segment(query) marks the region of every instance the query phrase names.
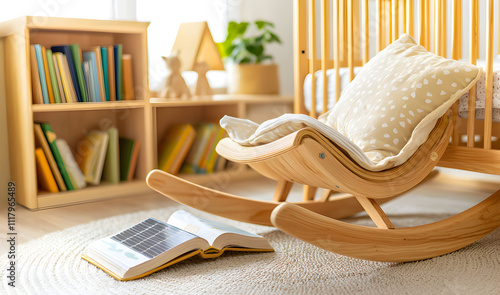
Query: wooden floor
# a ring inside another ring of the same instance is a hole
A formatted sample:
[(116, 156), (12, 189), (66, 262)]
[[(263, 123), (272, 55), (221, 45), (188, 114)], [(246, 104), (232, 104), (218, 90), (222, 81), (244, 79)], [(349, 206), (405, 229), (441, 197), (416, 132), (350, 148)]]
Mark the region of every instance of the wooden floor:
[[(77, 225), (88, 223), (103, 218), (134, 212), (171, 206), (176, 203), (152, 191), (149, 195), (133, 196), (116, 199), (70, 206), (36, 211), (31, 211), (19, 205), (16, 209), (16, 229), (18, 233), (18, 243), (24, 243), (48, 233), (60, 230)], [(415, 190), (411, 194), (431, 194), (436, 197), (446, 199), (468, 199), (474, 204), (500, 188), (500, 177), (478, 174), (467, 174), (449, 175), (447, 170)], [(271, 200), (276, 182), (260, 177), (226, 183), (217, 188), (223, 191), (245, 197)], [(291, 196), (292, 200), (300, 200), (302, 187), (296, 184), (292, 189)], [(5, 229), (7, 222), (7, 213), (0, 214), (0, 223)], [(2, 230), (2, 240), (6, 232)], [(2, 248), (0, 252), (5, 252)]]

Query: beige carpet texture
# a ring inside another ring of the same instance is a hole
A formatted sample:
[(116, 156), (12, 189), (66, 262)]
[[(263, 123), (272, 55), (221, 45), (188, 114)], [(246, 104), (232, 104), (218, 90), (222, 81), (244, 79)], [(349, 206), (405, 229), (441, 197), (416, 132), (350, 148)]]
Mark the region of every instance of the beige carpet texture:
[[(499, 229), (477, 242), (461, 250), (436, 258), (410, 263), (384, 263), (359, 260), (328, 252), (289, 236), (274, 228), (246, 224), (210, 215), (180, 205), (172, 207), (112, 217), (49, 234), (19, 247), (17, 286), (13, 288), (7, 286), (5, 266), (7, 262), (6, 257), (0, 258), (2, 269), (2, 294), (220, 294), (498, 294), (500, 287), (500, 233)], [(79, 258), (86, 246), (93, 241), (115, 233), (148, 217), (153, 217), (166, 221), (169, 215), (178, 209), (184, 209), (205, 218), (221, 221), (264, 236), (276, 250), (272, 253), (226, 253), (219, 258), (206, 260), (194, 257), (138, 280), (122, 282), (117, 281), (93, 265)], [(385, 207), (396, 226), (408, 226), (430, 222), (448, 217), (462, 210), (460, 202), (455, 206), (437, 206), (430, 201), (424, 206), (414, 205), (398, 199)], [(371, 220), (362, 215), (348, 221), (363, 225), (371, 225)]]

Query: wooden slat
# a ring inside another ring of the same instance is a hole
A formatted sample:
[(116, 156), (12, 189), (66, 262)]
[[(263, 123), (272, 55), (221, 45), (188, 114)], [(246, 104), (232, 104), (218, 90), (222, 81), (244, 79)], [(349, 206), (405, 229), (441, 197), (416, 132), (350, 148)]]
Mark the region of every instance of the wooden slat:
[(489, 0), (488, 3), (487, 17), (486, 22), (487, 26), (486, 55), (486, 70), (485, 93), (485, 106), (484, 129), (484, 149), (491, 149), (492, 121), (492, 104), (493, 96), (492, 98), (493, 82), (493, 34), (494, 30), (493, 26), (494, 20), (494, 0)]
[(435, 1), (434, 22), (435, 23), (434, 34), (435, 39), (434, 44), (434, 52), (441, 56), (446, 57), (446, 0), (441, 0), (439, 1)]
[(408, 4), (406, 0), (403, 0), (402, 3), (402, 8), (403, 14), (402, 12), (403, 20), (403, 32), (407, 34), (408, 34), (408, 12), (407, 14), (408, 8)]
[(500, 158), (500, 150), (496, 150), (492, 149), (488, 150), (477, 148), (472, 148), (460, 146), (448, 146), (445, 152), (438, 163), (438, 166), (456, 169), (492, 174), (500, 175), (500, 165), (498, 165)]
[(369, 59), (369, 50), (370, 52), (369, 43), (369, 0), (365, 0), (364, 3), (364, 45), (363, 64), (365, 64)]
[(334, 61), (336, 88), (335, 86), (336, 91), (335, 95), (336, 101), (338, 101), (340, 97), (340, 72), (339, 74), (340, 66), (340, 45), (341, 47), (340, 38), (340, 28), (339, 24), (340, 20), (340, 8), (339, 1), (334, 1), (335, 3), (334, 8), (335, 6), (334, 13), (334, 22), (335, 26), (334, 33)]
[(330, 42), (329, 38), (330, 36), (329, 29), (330, 25), (330, 17), (329, 0), (322, 0), (321, 3), (321, 66), (323, 82), (322, 87), (322, 113), (328, 112), (328, 95), (327, 90), (328, 84), (327, 75), (326, 77), (327, 66), (326, 62), (329, 58), (329, 54), (330, 50), (329, 46)]
[(408, 29), (408, 34), (414, 37), (415, 37), (415, 31), (414, 8), (414, 0), (408, 0), (407, 8), (407, 12), (408, 16), (407, 15)]
[(452, 58), (458, 60), (461, 58), (461, 48), (462, 44), (461, 40), (462, 32), (462, 21), (461, 8), (462, 4), (461, 1), (453, 1), (452, 4), (453, 17), (452, 22), (452, 26), (453, 30), (452, 35), (453, 40), (452, 41)]
[(276, 202), (285, 202), (291, 189), (293, 185), (293, 182), (288, 181), (284, 180), (282, 180), (278, 182), (278, 183), (273, 196), (273, 201)]
[(353, 4), (354, 6), (354, 1), (352, 0), (348, 0), (348, 7), (347, 5), (348, 15), (347, 19), (348, 25), (348, 55), (349, 79), (351, 82), (354, 78), (354, 23), (353, 19), (354, 15), (354, 10)]
[(306, 52), (307, 48), (307, 40), (306, 36), (307, 30), (306, 0), (294, 0), (294, 38), (293, 42), (294, 58), (294, 113), (306, 113), (306, 110), (304, 106), (304, 80), (308, 72), (307, 65), (307, 56)]
[(310, 115), (315, 118), (317, 117), (316, 110), (316, 78), (314, 74), (315, 72), (314, 60), (316, 60), (316, 9), (315, 0), (309, 0), (309, 22), (308, 26), (309, 30), (308, 34), (309, 48), (309, 72), (311, 75), (311, 104)]
[(430, 28), (431, 30), (430, 21), (430, 16), (431, 18), (430, 11), (430, 0), (423, 0), (421, 1), (425, 1), (425, 10), (424, 14), (425, 20), (425, 39), (426, 49), (430, 51)]
[(399, 0), (392, 0), (391, 6), (392, 10), (392, 35), (391, 42), (395, 41), (398, 37), (399, 31)]
[[(475, 127), (475, 111), (476, 89), (476, 84), (469, 91), (468, 111), (467, 130), (467, 147), (471, 148), (474, 147)], [(477, 58), (475, 50), (476, 46), (475, 45), (477, 31), (476, 29), (478, 25), (477, 23), (478, 17), (476, 9), (477, 5), (477, 0), (471, 0), (470, 11), (470, 23), (469, 32), (470, 36), (469, 49), (470, 63), (475, 65), (477, 61)]]
[(383, 32), (382, 34), (383, 28), (383, 0), (377, 0), (377, 28), (376, 32), (377, 42), (377, 50), (375, 51), (380, 52), (383, 48)]
[(426, 41), (426, 26), (425, 7), (425, 0), (421, 0), (419, 4), (419, 41), (420, 45), (421, 45), (427, 49), (428, 49), (428, 47)]

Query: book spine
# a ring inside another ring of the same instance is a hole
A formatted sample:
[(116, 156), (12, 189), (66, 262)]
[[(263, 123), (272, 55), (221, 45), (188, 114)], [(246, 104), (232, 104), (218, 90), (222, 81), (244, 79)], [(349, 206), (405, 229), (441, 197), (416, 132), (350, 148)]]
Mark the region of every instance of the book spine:
[(109, 88), (110, 101), (116, 101), (116, 91), (115, 72), (114, 51), (114, 47), (111, 45), (107, 47), (108, 61), (108, 68), (109, 84), (108, 88)]
[(35, 148), (35, 155), (37, 170), (37, 176), (39, 185), (44, 189), (52, 193), (56, 193), (59, 192), (56, 182), (50, 168), (44, 152), (42, 148)]
[(106, 101), (110, 101), (109, 85), (108, 64), (108, 58), (107, 47), (101, 47), (101, 54), (102, 64), (103, 74), (104, 86)]
[(55, 103), (61, 103), (61, 99), (59, 89), (58, 83), (54, 66), (54, 64), (52, 52), (50, 49), (47, 49), (46, 52), (47, 61), (50, 77), (53, 93)]
[(43, 46), (41, 46), (42, 50), (42, 55), (44, 67), (45, 78), (46, 80), (48, 93), (49, 101), (51, 104), (55, 103), (52, 86), (52, 83), (48, 66), (48, 63), (46, 53), (46, 48)]
[(124, 99), (123, 94), (123, 81), (122, 60), (122, 46), (123, 45), (119, 44), (118, 45), (114, 45), (114, 49), (115, 71), (115, 78), (116, 96), (116, 100), (122, 100)]
[(123, 54), (122, 57), (123, 77), (124, 99), (127, 100), (133, 100), (134, 98), (134, 90), (133, 79), (132, 64), (131, 55), (129, 54)]
[(71, 95), (71, 92), (68, 79), (66, 72), (65, 66), (64, 65), (64, 61), (65, 59), (64, 54), (60, 53), (55, 53), (56, 59), (57, 59), (57, 63), (59, 70), (61, 78), (61, 82), (63, 87), (64, 93), (65, 98), (67, 103), (73, 102)]
[(87, 102), (88, 100), (88, 95), (86, 89), (85, 82), (81, 65), (82, 62), (80, 56), (80, 52), (79, 45), (77, 44), (73, 44), (69, 46), (73, 63), (73, 65), (77, 82), (77, 83), (74, 88), (78, 87), (81, 97), (82, 102)]
[(39, 123), (34, 123), (34, 128), (35, 142), (36, 146), (41, 146), (43, 150), (48, 161), (49, 165), (57, 183), (58, 187), (60, 191), (66, 191), (67, 189), (58, 167), (44, 134), (44, 133)]
[(53, 131), (51, 127), (48, 123), (39, 124), (44, 132), (45, 137), (53, 155), (58, 167), (62, 177), (68, 190), (75, 190), (74, 186), (68, 174), (64, 163), (55, 141), (56, 139), (56, 135)]
[(53, 52), (60, 52), (64, 54), (66, 58), (66, 62), (68, 66), (68, 71), (69, 73), (68, 78), (71, 82), (71, 87), (75, 90), (73, 90), (75, 94), (75, 101), (73, 102), (82, 102), (82, 99), (81, 94), (79, 90), (78, 84), (78, 80), (75, 73), (75, 68), (72, 56), (70, 47), (65, 45), (66, 46), (54, 46), (51, 48)]
[(44, 69), (43, 63), (43, 59), (41, 47), (39, 44), (35, 44), (36, 60), (37, 58), (38, 69), (40, 81), (42, 92), (43, 100), (44, 104), (50, 104), (49, 100), (47, 86)]
[(44, 103), (43, 98), (38, 68), (36, 54), (35, 47), (36, 46), (32, 45), (30, 46), (31, 52), (31, 73), (32, 89), (33, 103), (36, 104), (42, 104)]

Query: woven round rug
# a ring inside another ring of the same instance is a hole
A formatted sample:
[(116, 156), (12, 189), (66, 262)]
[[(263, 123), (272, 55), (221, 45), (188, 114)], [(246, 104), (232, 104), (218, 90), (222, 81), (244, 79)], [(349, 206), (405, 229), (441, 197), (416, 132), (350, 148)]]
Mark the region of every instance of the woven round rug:
[[(497, 294), (500, 289), (500, 229), (464, 249), (442, 256), (422, 261), (407, 263), (385, 263), (366, 261), (347, 257), (328, 252), (289, 236), (274, 228), (248, 224), (217, 217), (182, 206), (175, 206), (113, 217), (55, 232), (19, 246), (17, 264), (18, 268), (16, 288), (7, 286), (6, 272), (7, 258), (1, 257), (3, 289), (0, 293), (11, 294), (225, 294)], [(204, 218), (221, 221), (264, 236), (276, 250), (271, 253), (226, 253), (217, 259), (204, 259), (194, 257), (143, 278), (124, 282), (117, 281), (80, 257), (86, 246), (93, 241), (118, 232), (148, 217), (166, 220), (176, 209), (184, 209)], [(423, 207), (399, 202), (386, 207), (394, 224), (400, 226), (420, 224), (445, 218), (455, 213), (455, 208), (438, 209), (426, 206), (426, 211), (422, 211)], [(371, 221), (362, 215), (349, 221), (357, 224), (370, 225)]]

